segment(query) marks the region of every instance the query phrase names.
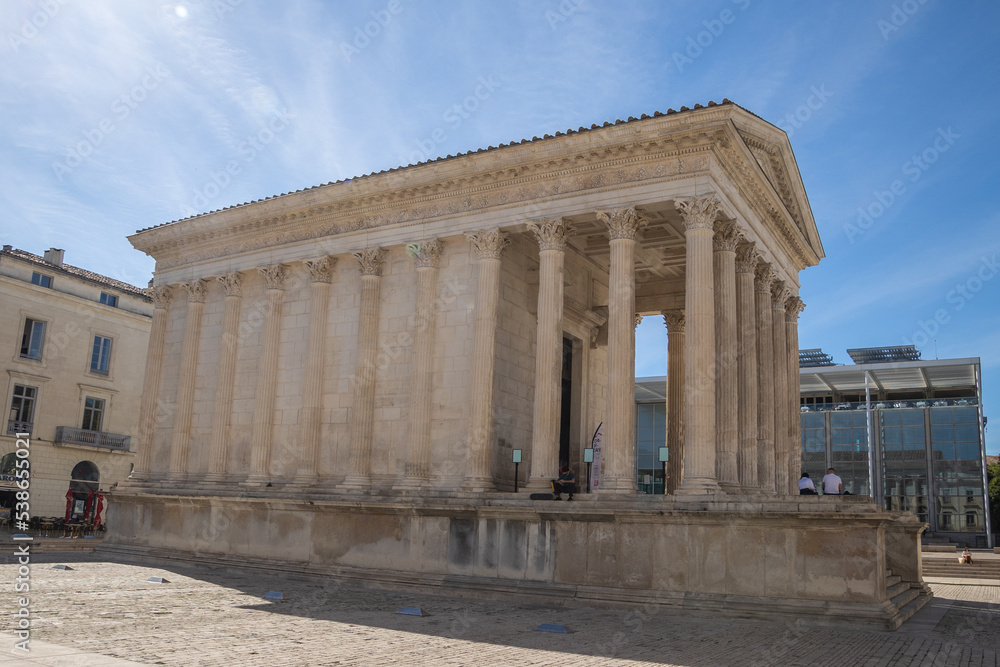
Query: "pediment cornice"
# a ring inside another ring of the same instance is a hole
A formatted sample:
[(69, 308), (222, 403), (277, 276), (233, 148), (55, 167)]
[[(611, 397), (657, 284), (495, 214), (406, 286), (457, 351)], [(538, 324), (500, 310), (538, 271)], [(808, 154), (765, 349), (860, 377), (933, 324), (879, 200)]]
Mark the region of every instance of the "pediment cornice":
[(533, 200), (594, 190), (606, 190), (646, 181), (660, 181), (708, 169), (711, 157), (722, 158), (741, 189), (751, 193), (754, 206), (778, 227), (805, 266), (815, 263), (788, 225), (788, 211), (783, 214), (763, 192), (760, 164), (748, 165), (745, 152), (733, 150), (732, 139), (737, 136), (729, 119), (736, 106), (708, 108), (698, 126), (680, 125), (660, 117), (661, 127), (639, 132), (639, 124), (607, 128), (596, 132), (561, 137), (564, 144), (516, 145), (486, 154), (472, 154), (453, 160), (367, 177), (358, 182), (313, 189), (146, 230), (129, 237), (135, 247), (154, 257), (160, 270), (232, 255), (363, 230), (418, 223), (468, 213), (522, 206)]

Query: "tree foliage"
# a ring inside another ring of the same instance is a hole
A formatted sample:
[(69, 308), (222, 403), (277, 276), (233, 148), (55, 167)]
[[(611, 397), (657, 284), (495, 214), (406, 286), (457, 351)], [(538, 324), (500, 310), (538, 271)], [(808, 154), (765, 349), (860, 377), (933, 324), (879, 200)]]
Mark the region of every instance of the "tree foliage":
[(993, 528), (994, 532), (1000, 532), (1000, 462), (987, 466), (988, 486), (988, 491), (992, 520)]

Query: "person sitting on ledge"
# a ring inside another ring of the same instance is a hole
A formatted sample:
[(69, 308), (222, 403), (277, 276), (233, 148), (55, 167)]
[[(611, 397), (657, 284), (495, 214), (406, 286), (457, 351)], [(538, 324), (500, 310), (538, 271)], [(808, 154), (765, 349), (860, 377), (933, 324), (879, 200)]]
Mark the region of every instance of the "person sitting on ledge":
[(963, 564), (973, 564), (973, 560), (972, 560), (970, 548), (966, 547), (959, 558), (959, 562)]
[(803, 472), (798, 484), (800, 495), (817, 495), (814, 483), (813, 483), (808, 472)]
[(569, 495), (568, 498), (569, 502), (573, 499), (573, 495), (576, 491), (575, 474), (569, 466), (567, 462), (563, 461), (560, 466), (559, 476), (557, 480), (552, 483), (555, 500), (561, 500), (561, 493), (566, 491)]

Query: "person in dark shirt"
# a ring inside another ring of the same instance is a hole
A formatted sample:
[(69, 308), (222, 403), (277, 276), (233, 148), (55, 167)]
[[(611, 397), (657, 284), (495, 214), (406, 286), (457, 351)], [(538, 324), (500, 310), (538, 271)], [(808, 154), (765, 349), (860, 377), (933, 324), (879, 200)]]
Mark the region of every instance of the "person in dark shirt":
[(561, 493), (565, 492), (569, 494), (568, 497), (569, 502), (573, 499), (573, 495), (576, 491), (575, 474), (569, 466), (567, 462), (563, 461), (560, 467), (559, 476), (557, 480), (553, 482), (553, 489), (556, 500), (561, 500)]

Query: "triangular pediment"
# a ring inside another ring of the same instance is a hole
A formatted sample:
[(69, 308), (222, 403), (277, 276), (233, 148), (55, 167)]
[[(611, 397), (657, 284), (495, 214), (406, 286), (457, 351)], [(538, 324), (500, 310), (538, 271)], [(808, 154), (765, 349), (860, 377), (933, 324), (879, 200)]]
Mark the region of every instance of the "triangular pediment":
[(785, 166), (780, 146), (753, 134), (744, 129), (738, 129), (739, 134), (757, 162), (769, 182), (794, 220), (800, 232), (806, 233), (801, 207), (795, 195), (791, 179)]

